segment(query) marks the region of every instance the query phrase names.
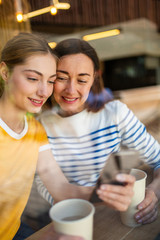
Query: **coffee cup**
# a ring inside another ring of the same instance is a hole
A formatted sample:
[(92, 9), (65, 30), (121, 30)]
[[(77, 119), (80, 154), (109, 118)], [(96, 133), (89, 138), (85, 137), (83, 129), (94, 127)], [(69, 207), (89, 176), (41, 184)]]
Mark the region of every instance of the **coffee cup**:
[(49, 215), (53, 222), (55, 231), (59, 233), (60, 233), (73, 236), (78, 236), (82, 237), (86, 240), (92, 240), (93, 236), (93, 217), (95, 210), (94, 206), (89, 201), (80, 199), (68, 199), (57, 203), (50, 208)]
[(142, 225), (135, 221), (135, 214), (139, 211), (137, 207), (138, 205), (139, 204), (144, 200), (145, 196), (145, 192), (146, 180), (147, 174), (143, 171), (139, 169), (132, 169), (130, 173), (131, 175), (135, 177), (136, 181), (135, 181), (133, 189), (134, 193), (133, 198), (132, 196), (131, 202), (126, 212), (120, 212), (120, 217), (123, 224), (130, 227), (136, 227)]

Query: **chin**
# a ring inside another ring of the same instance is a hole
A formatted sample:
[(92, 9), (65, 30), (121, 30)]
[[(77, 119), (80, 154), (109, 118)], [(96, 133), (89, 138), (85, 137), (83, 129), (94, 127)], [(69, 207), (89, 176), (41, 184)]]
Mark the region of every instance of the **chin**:
[(42, 111), (42, 107), (36, 109), (35, 108), (33, 109), (28, 109), (28, 112), (31, 113), (36, 114), (41, 112)]

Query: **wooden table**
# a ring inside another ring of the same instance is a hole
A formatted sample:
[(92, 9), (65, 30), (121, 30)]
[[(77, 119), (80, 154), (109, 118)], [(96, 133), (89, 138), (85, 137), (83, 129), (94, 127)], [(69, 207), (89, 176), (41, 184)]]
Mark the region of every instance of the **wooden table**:
[[(160, 231), (160, 211), (156, 221), (150, 224), (145, 225), (135, 228), (133, 228), (125, 226), (121, 223), (119, 213), (111, 209), (110, 209), (104, 205), (97, 205), (96, 207), (96, 211), (94, 217), (94, 229), (93, 240), (154, 240), (157, 235)], [(40, 237), (48, 230), (52, 223), (50, 223), (50, 224), (40, 230), (25, 240), (37, 240), (41, 239)], [(159, 211), (160, 209), (160, 204), (159, 206)], [(45, 240), (45, 238), (41, 238), (43, 239)]]
[[(156, 221), (150, 224), (149, 224), (134, 228), (128, 227), (124, 225), (121, 223), (119, 213), (115, 211), (104, 206), (99, 206), (97, 207), (96, 208), (96, 212), (94, 222), (94, 240), (146, 240), (153, 240), (160, 231), (160, 212), (158, 216), (158, 217)], [(159, 209), (160, 211), (160, 207), (159, 205)]]

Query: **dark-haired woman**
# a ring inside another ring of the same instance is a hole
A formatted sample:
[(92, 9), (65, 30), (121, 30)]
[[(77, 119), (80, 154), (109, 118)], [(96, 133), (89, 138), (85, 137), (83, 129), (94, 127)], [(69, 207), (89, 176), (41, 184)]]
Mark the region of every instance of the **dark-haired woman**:
[[(59, 43), (56, 47), (54, 51), (59, 58), (57, 69), (57, 77), (55, 83), (53, 95), (56, 105), (50, 110), (45, 112), (40, 116), (40, 120), (44, 127), (47, 133), (49, 141), (52, 146), (52, 152), (56, 160), (69, 182), (76, 185), (93, 188), (110, 154), (119, 151), (121, 144), (138, 151), (143, 159), (147, 163), (155, 169), (155, 176), (153, 182), (147, 187), (145, 200), (138, 205), (139, 212), (135, 216), (138, 222), (143, 224), (151, 222), (157, 217), (157, 203), (160, 198), (160, 146), (151, 135), (147, 133), (144, 126), (125, 105), (119, 101), (112, 101), (108, 102), (108, 98), (104, 89), (103, 82), (100, 73), (100, 67), (99, 60), (95, 51), (87, 42), (77, 39), (68, 39)], [(97, 192), (100, 198), (108, 205), (115, 209), (122, 211), (126, 210), (131, 200), (133, 193), (132, 189), (134, 181), (129, 175), (117, 175), (117, 180), (129, 182), (126, 186), (101, 185)], [(46, 181), (45, 184), (50, 194), (44, 188), (39, 178), (37, 178), (38, 188), (44, 197), (49, 200), (49, 197), (54, 197), (52, 184)]]

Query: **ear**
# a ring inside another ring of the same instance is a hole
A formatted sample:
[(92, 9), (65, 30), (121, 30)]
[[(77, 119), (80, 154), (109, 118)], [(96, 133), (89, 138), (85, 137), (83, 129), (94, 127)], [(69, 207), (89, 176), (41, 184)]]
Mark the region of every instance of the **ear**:
[(9, 70), (6, 64), (4, 63), (6, 62), (1, 62), (0, 65), (0, 74), (2, 78), (6, 83), (9, 77)]

